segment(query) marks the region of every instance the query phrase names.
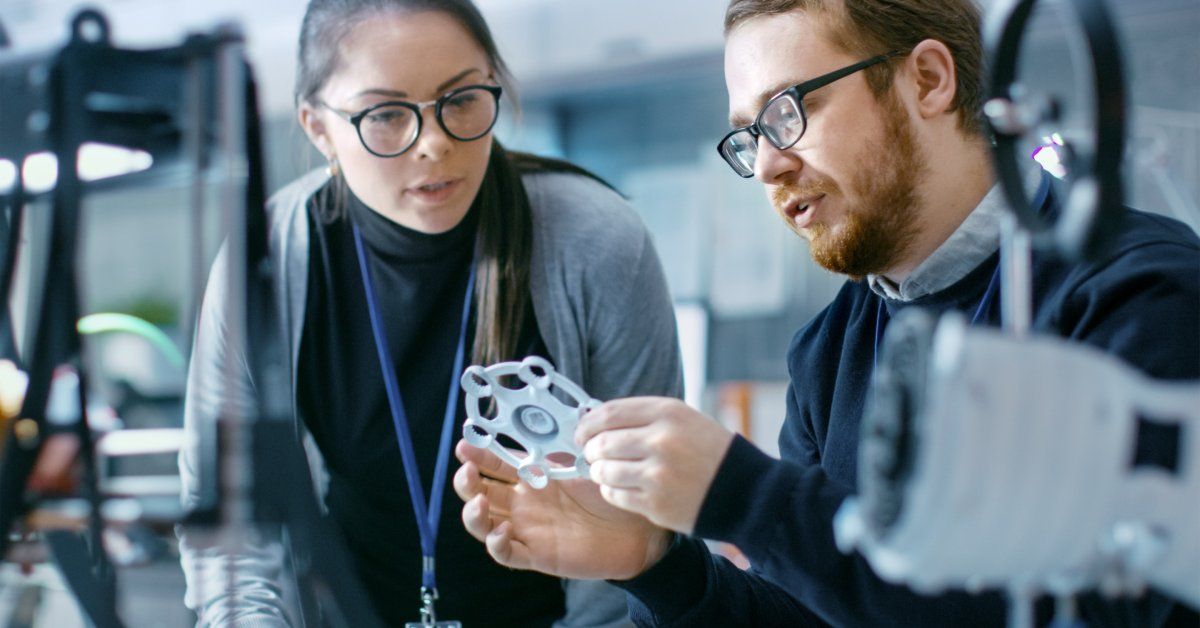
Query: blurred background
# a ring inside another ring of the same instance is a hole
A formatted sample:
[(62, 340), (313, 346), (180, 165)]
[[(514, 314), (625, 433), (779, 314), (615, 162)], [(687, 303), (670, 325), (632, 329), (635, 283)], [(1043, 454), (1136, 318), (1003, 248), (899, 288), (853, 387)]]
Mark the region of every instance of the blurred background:
[[(782, 416), (786, 376), (784, 356), (792, 335), (831, 298), (843, 281), (811, 263), (806, 246), (779, 222), (756, 181), (737, 178), (718, 157), (714, 145), (728, 129), (722, 55), (723, 0), (477, 0), (517, 80), (519, 112), (508, 109), (496, 134), (508, 147), (566, 158), (604, 177), (628, 197), (654, 235), (677, 306), (686, 365), (688, 401), (740, 430), (771, 453)], [(1175, 217), (1195, 228), (1200, 222), (1200, 4), (1200, 0), (1110, 0), (1125, 47), (1132, 119), (1125, 171), (1129, 205)], [(133, 313), (175, 334), (189, 326), (185, 244), (192, 235), (181, 189), (164, 188), (90, 196), (85, 221), (84, 310)], [(107, 14), (116, 46), (174, 45), (187, 33), (230, 20), (242, 25), (260, 88), (270, 190), (323, 163), (296, 124), (292, 96), (297, 36), (304, 6), (301, 0), (105, 0), (85, 3)], [(113, 338), (97, 350), (109, 371), (117, 411), (130, 427), (178, 426), (182, 372), (133, 340)], [(1024, 60), (1026, 83), (1071, 97), (1083, 93), (1081, 61), (1062, 33), (1069, 26), (1052, 3), (1045, 3), (1032, 27)], [(181, 626), (191, 621), (181, 602), (183, 582), (168, 546), (158, 566), (122, 574), (122, 600), (132, 626)], [(69, 19), (84, 4), (73, 0), (0, 0), (0, 18), (15, 49), (42, 50), (64, 43)], [(16, 589), (3, 583), (17, 577), (7, 565), (0, 573), (0, 626)], [(41, 625), (75, 625), (68, 605)], [(48, 590), (62, 586), (46, 574)], [(151, 463), (170, 470), (173, 459)]]

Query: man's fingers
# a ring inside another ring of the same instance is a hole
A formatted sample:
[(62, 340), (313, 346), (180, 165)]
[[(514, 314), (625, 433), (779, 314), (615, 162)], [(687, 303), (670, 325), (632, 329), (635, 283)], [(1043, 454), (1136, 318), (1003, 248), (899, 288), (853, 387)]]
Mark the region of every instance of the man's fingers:
[(610, 430), (639, 427), (653, 422), (661, 412), (665, 399), (643, 397), (623, 399), (606, 402), (583, 415), (575, 432), (575, 442), (581, 446), (585, 444), (597, 434)]
[(462, 463), (473, 462), (482, 475), (494, 479), (515, 484), (518, 480), (516, 470), (490, 451), (473, 447), (464, 441), (460, 441), (456, 447), (456, 455)]
[(646, 494), (640, 490), (624, 488), (616, 488), (605, 485), (600, 485), (600, 493), (604, 500), (618, 508), (648, 517), (648, 512)]
[(513, 533), (513, 525), (511, 521), (503, 521), (486, 537), (485, 544), (490, 555), (500, 564), (515, 569), (530, 569), (532, 565), (531, 554), (528, 547), (523, 543), (515, 539)]
[(614, 429), (597, 434), (588, 440), (584, 448), (584, 457), (590, 464), (600, 460), (614, 459), (619, 460), (643, 460), (652, 454), (650, 434), (650, 428), (640, 427), (638, 428)]
[(648, 468), (646, 463), (621, 460), (614, 460), (605, 458), (590, 465), (589, 474), (591, 479), (602, 487), (644, 490), (648, 487), (647, 474)]

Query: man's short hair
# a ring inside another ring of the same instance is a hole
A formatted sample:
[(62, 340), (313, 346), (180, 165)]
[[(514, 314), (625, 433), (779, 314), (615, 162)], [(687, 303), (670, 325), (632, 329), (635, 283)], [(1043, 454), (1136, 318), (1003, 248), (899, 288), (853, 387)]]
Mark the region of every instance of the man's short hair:
[[(830, 41), (838, 48), (863, 59), (895, 50), (909, 51), (925, 38), (940, 41), (948, 47), (956, 65), (957, 89), (949, 111), (959, 112), (959, 128), (966, 134), (983, 134), (981, 113), (983, 96), (982, 71), (982, 47), (980, 33), (980, 11), (972, 0), (730, 0), (725, 19), (726, 36), (740, 24), (755, 17), (799, 11), (809, 12), (823, 21)], [(865, 70), (866, 79), (877, 98), (891, 89), (895, 71), (893, 63), (882, 63)]]

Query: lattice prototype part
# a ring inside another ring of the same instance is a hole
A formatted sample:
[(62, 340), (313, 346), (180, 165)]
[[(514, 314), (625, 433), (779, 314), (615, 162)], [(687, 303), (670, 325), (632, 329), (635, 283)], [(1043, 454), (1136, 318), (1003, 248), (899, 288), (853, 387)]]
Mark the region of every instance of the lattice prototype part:
[[(520, 478), (534, 488), (542, 489), (552, 480), (588, 477), (588, 465), (581, 450), (574, 442), (574, 432), (583, 413), (601, 403), (587, 395), (582, 388), (555, 370), (547, 360), (531, 355), (520, 362), (503, 362), (485, 368), (477, 365), (467, 367), (460, 381), (465, 394), (467, 418), (463, 429), (464, 439), (472, 446), (488, 449), (517, 470)], [(497, 437), (502, 435), (510, 438), (527, 450), (524, 456), (497, 443)], [(547, 458), (555, 453), (573, 457), (574, 465), (559, 465)], [(515, 389), (501, 384), (500, 378), (515, 375), (523, 386)], [(494, 403), (494, 417), (485, 416), (484, 410)], [(560, 400), (555, 390), (575, 405)]]

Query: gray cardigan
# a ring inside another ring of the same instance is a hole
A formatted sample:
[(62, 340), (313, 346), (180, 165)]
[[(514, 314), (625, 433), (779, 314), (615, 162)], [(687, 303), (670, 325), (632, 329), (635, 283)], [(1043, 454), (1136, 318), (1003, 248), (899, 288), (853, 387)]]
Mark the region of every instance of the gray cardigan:
[[(640, 395), (682, 396), (681, 366), (673, 309), (661, 265), (645, 226), (618, 194), (585, 177), (568, 174), (536, 174), (523, 177), (532, 210), (533, 234), (531, 292), (537, 326), (560, 372), (581, 385), (592, 396), (601, 400)], [(241, 542), (234, 553), (205, 536), (180, 529), (182, 563), (187, 581), (186, 605), (198, 613), (200, 626), (285, 626), (301, 624), (282, 593), (291, 581), (282, 577), (284, 551), (278, 542)], [(214, 263), (201, 312), (189, 371), (184, 416), (188, 438), (179, 458), (185, 504), (195, 503), (199, 492), (196, 462), (199, 451), (199, 434), (213, 423), (223, 403), (249, 411), (254, 407), (253, 385), (243, 353), (225, 342), (225, 254), (221, 252)], [(295, 400), (295, 374), (305, 313), (309, 249), (308, 200), (328, 180), (324, 172), (312, 172), (279, 191), (269, 200), (270, 247), (280, 321), (290, 343), (291, 399)], [(628, 626), (623, 593), (599, 581), (567, 581), (567, 614), (558, 624), (562, 626)], [(318, 496), (323, 496), (328, 480), (321, 456), (313, 440), (299, 424)], [(232, 367), (238, 376), (227, 379), (223, 375)]]

